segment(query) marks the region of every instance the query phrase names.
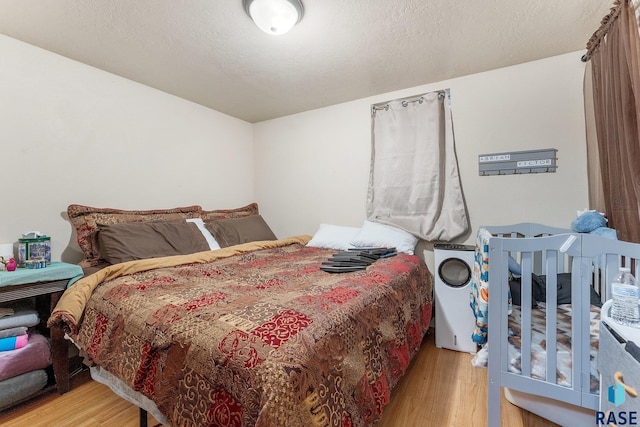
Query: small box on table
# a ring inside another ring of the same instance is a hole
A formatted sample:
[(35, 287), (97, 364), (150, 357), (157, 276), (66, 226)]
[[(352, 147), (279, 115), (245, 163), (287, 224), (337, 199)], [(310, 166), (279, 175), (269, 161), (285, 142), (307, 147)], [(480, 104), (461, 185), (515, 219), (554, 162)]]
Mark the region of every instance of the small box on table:
[(46, 236), (31, 238), (20, 238), (18, 241), (18, 267), (35, 268), (41, 268), (45, 267), (51, 263), (51, 252), (50, 237)]

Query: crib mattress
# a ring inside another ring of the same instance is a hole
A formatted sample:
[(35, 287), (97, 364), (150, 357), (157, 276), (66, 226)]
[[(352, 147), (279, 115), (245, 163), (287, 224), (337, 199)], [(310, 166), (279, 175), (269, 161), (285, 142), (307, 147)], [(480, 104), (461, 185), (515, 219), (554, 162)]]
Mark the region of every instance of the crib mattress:
[[(571, 304), (562, 304), (558, 306), (557, 319), (557, 357), (556, 384), (568, 387), (572, 386), (571, 335)], [(538, 303), (539, 308), (532, 309), (531, 377), (542, 380), (546, 379), (546, 340), (545, 336), (546, 322), (545, 303)], [(521, 306), (513, 306), (512, 313), (509, 317), (509, 334), (508, 338), (509, 350), (509, 371), (516, 374), (521, 374)], [(591, 306), (590, 315), (590, 341), (591, 345), (590, 356), (590, 393), (599, 393), (599, 378), (596, 357), (598, 351), (599, 333), (600, 307)], [(475, 366), (486, 367), (487, 355), (489, 350), (486, 344), (476, 355), (473, 362)]]

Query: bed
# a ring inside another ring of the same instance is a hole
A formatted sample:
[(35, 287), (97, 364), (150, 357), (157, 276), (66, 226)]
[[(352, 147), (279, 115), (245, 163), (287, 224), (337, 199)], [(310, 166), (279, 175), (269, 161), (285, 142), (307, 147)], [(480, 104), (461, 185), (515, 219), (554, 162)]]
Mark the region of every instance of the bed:
[[(475, 265), (471, 289), (471, 306), (476, 314), (476, 328), (472, 339), (482, 346), (474, 360), (475, 366), (488, 366), (488, 426), (500, 426), (501, 388), (505, 389), (505, 396), (517, 405), (561, 425), (593, 425), (599, 403), (599, 389), (597, 365), (600, 307), (611, 296), (608, 288), (620, 266), (629, 266), (637, 277), (640, 245), (534, 224), (517, 224), (512, 226), (483, 227), (478, 233)], [(520, 277), (516, 280), (515, 269)]]
[[(317, 235), (255, 240), (265, 230), (261, 224), (260, 231), (240, 232), (214, 233), (217, 241), (226, 241), (220, 249), (108, 263), (67, 289), (49, 320), (50, 326), (63, 328), (92, 366), (93, 377), (152, 414), (161, 422), (174, 426), (369, 426), (379, 419), (393, 389), (419, 349), (431, 319), (431, 275), (424, 261), (408, 252), (377, 260), (363, 271), (333, 274), (318, 269), (337, 249), (311, 244)], [(84, 266), (95, 269), (106, 245), (86, 232), (86, 218), (78, 228), (78, 242), (92, 248)], [(179, 216), (204, 217), (208, 229), (211, 213), (179, 211)], [(217, 228), (228, 219), (230, 211), (215, 218)], [(239, 219), (259, 216), (256, 205), (249, 216), (233, 212)], [(155, 222), (159, 219), (156, 215), (135, 222)], [(101, 220), (91, 219), (99, 230)], [(101, 212), (108, 218), (115, 212)]]

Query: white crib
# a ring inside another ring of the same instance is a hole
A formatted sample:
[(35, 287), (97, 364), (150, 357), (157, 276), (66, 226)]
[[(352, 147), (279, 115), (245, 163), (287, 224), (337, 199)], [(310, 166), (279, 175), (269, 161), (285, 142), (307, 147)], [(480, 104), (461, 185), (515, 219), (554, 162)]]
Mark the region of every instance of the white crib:
[[(494, 236), (488, 239), (488, 277), (490, 301), (488, 308), (489, 325), (488, 330), (488, 426), (500, 426), (501, 388), (505, 387), (505, 394), (513, 403), (561, 425), (595, 425), (594, 411), (599, 408), (599, 388), (594, 382), (595, 358), (597, 354), (597, 329), (599, 321), (599, 308), (591, 304), (594, 297), (604, 303), (610, 296), (609, 286), (621, 266), (629, 266), (637, 278), (639, 272), (640, 244), (617, 241), (587, 234), (574, 233), (568, 230), (527, 223), (508, 226), (482, 227)], [(518, 369), (512, 368), (513, 345), (509, 346), (509, 255), (517, 260), (521, 268), (522, 303), (520, 307), (520, 356)], [(563, 312), (557, 302), (558, 273), (571, 273), (571, 302), (569, 327), (570, 351), (564, 356), (560, 354), (558, 340), (567, 341), (558, 330), (558, 320)], [(532, 307), (532, 273), (546, 276), (546, 308), (542, 311)], [(532, 329), (542, 333), (546, 349), (542, 357), (534, 351)], [(562, 357), (568, 359), (562, 362), (571, 366), (570, 374), (562, 381), (557, 377)], [(545, 327), (533, 327), (533, 319), (544, 316)], [(536, 363), (544, 365), (542, 371), (533, 368)]]

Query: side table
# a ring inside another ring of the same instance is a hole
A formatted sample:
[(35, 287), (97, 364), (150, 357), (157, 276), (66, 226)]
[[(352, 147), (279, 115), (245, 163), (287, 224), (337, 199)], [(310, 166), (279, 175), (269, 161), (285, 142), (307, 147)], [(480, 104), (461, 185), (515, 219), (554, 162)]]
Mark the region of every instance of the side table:
[[(34, 298), (36, 302), (36, 308), (39, 313), (41, 325), (45, 325), (48, 318), (66, 288), (84, 275), (82, 269), (76, 265), (60, 262), (52, 262), (48, 267), (39, 269), (18, 269), (12, 272), (0, 271), (0, 303), (12, 302), (28, 298)], [(58, 327), (50, 329), (50, 336), (53, 371), (56, 387), (60, 394), (66, 393), (69, 389), (69, 343), (64, 337), (64, 331)]]

